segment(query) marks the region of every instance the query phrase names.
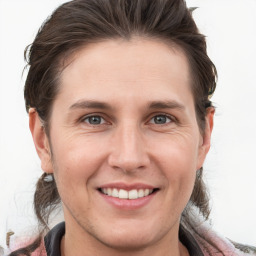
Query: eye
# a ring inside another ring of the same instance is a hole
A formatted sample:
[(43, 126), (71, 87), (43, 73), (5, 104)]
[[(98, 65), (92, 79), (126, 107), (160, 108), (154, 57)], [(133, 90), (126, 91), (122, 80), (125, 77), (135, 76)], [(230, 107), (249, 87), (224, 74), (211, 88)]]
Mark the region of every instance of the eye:
[(171, 118), (166, 115), (157, 115), (152, 118), (151, 119), (149, 123), (158, 124), (164, 124), (172, 122)]
[(85, 122), (91, 125), (98, 125), (106, 123), (106, 121), (100, 116), (94, 115), (96, 116), (90, 116), (83, 119), (83, 122)]

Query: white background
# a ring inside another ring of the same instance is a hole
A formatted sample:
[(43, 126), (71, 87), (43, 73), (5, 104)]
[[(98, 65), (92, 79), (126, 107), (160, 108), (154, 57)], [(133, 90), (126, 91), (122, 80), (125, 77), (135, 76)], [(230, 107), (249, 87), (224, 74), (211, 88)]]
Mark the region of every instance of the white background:
[[(256, 75), (256, 0), (189, 0), (187, 5), (201, 7), (194, 12), (194, 17), (200, 29), (207, 37), (209, 55), (217, 67), (219, 74), (219, 81), (215, 95), (212, 99), (216, 107), (215, 126), (212, 141), (212, 147), (205, 164), (205, 170), (207, 174), (207, 182), (211, 190), (212, 221), (214, 229), (233, 240), (252, 245), (256, 245), (256, 171), (255, 163), (256, 155), (256, 116), (255, 111)], [(36, 180), (41, 175), (40, 164), (34, 148), (28, 127), (28, 118), (25, 110), (23, 98), (23, 88), (25, 77), (21, 78), (24, 65), (23, 52), (25, 46), (31, 43), (39, 27), (45, 19), (64, 0), (0, 0), (0, 245), (5, 246), (5, 234), (10, 229), (18, 235), (25, 235), (36, 224), (32, 209), (32, 198)]]

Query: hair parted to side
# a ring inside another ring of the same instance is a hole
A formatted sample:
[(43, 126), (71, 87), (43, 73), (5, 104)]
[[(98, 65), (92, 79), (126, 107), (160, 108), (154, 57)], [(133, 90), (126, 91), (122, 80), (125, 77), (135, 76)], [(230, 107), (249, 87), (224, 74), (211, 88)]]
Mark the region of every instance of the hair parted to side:
[[(191, 72), (191, 83), (198, 123), (200, 130), (204, 131), (206, 111), (211, 105), (209, 98), (214, 92), (216, 86), (217, 70), (207, 54), (205, 37), (199, 31), (192, 17), (192, 9), (188, 9), (184, 0), (156, 0), (152, 1), (146, 0), (75, 0), (64, 4), (57, 8), (41, 27), (34, 41), (25, 51), (25, 56), (29, 69), (25, 85), (24, 93), (27, 112), (31, 108), (35, 108), (44, 124), (46, 134), (50, 136), (49, 128), (52, 104), (59, 90), (59, 77), (65, 66), (65, 60), (78, 50), (88, 44), (111, 39), (118, 39), (129, 40), (135, 36), (165, 41), (172, 47), (178, 46), (187, 56)], [(35, 212), (40, 223), (46, 229), (50, 212), (60, 201), (55, 181), (46, 184), (44, 173), (38, 182), (34, 199)], [(190, 202), (198, 207), (203, 216), (207, 219), (210, 213), (206, 189), (202, 178), (203, 170), (198, 170), (194, 188)], [(190, 217), (184, 213), (183, 218)], [(10, 255), (20, 255), (14, 252)]]

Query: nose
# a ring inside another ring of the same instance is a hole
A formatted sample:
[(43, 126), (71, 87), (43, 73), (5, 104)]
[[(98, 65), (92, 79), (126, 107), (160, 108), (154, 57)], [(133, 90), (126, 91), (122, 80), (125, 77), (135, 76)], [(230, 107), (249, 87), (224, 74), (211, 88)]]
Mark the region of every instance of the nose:
[(146, 142), (145, 137), (139, 127), (136, 127), (136, 125), (123, 125), (122, 127), (118, 127), (114, 133), (112, 137), (111, 144), (111, 152), (108, 159), (108, 162), (111, 167), (115, 169), (119, 169), (125, 172), (129, 172), (134, 171), (145, 168), (149, 165), (150, 161), (149, 156), (147, 152)]

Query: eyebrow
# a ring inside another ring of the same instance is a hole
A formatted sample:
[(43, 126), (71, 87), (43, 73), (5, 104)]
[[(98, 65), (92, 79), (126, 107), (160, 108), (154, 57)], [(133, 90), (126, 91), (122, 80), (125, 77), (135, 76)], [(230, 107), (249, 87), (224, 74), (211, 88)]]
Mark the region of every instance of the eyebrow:
[[(81, 100), (71, 105), (69, 109), (71, 110), (76, 109), (82, 109), (93, 108), (109, 110), (113, 109), (113, 107), (109, 104), (104, 102), (92, 100)], [(151, 109), (177, 109), (184, 110), (185, 108), (185, 106), (176, 101), (171, 101), (167, 100), (165, 101), (153, 101), (148, 104), (148, 108)]]
[(92, 100), (81, 100), (71, 105), (69, 109), (71, 110), (76, 109), (83, 109), (90, 108), (105, 109), (109, 110), (112, 109), (111, 105), (107, 103), (103, 102), (96, 101)]
[(177, 109), (184, 110), (185, 108), (185, 106), (176, 101), (171, 101), (167, 100), (165, 101), (154, 101), (149, 104), (149, 108), (152, 109)]

